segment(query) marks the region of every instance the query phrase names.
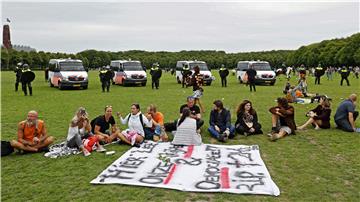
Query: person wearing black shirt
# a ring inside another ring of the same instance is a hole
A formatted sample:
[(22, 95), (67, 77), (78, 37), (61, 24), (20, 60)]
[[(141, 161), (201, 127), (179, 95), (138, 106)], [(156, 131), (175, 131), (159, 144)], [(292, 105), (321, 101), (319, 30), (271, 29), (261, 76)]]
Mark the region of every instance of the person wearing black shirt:
[(341, 76), (341, 80), (340, 84), (342, 87), (344, 79), (347, 83), (347, 86), (351, 86), (350, 85), (348, 78), (349, 74), (350, 76), (350, 71), (344, 66), (343, 66), (340, 72)]
[(162, 75), (162, 71), (163, 70), (159, 69), (159, 64), (155, 63), (152, 67), (150, 71), (150, 75), (152, 76), (152, 89), (154, 89), (154, 86), (157, 90), (159, 87), (159, 82), (160, 78)]
[(210, 118), (209, 122), (210, 126), (209, 126), (208, 130), (212, 137), (216, 138), (217, 139), (222, 142), (226, 142), (227, 138), (232, 138), (234, 137), (235, 127), (231, 125), (231, 115), (229, 111), (223, 107), (223, 105), (222, 101), (218, 100), (217, 100), (213, 102), (214, 106), (213, 109), (210, 114)]
[(318, 84), (320, 85), (320, 80), (321, 76), (323, 76), (325, 72), (323, 66), (322, 68), (320, 64), (319, 63), (318, 67), (315, 68), (315, 85)]
[(15, 90), (16, 91), (18, 91), (18, 87), (20, 82), (21, 82), (21, 77), (22, 71), (21, 67), (22, 69), (22, 63), (18, 63), (14, 71), (16, 74)]
[(250, 88), (251, 93), (253, 88), (256, 93), (255, 82), (255, 77), (257, 73), (255, 69), (254, 69), (252, 65), (251, 65), (249, 69), (246, 72), (246, 73), (248, 76), (248, 81)]
[(219, 68), (219, 73), (221, 80), (222, 87), (227, 87), (227, 76), (229, 75), (229, 71), (222, 63), (220, 70)]
[[(201, 118), (200, 108), (196, 105), (195, 104), (195, 100), (192, 96), (188, 96), (190, 97), (187, 97), (187, 103), (181, 106), (179, 112), (180, 113), (180, 117), (182, 116), (182, 112), (185, 107), (187, 107), (190, 109), (191, 113), (190, 118), (192, 118), (196, 120), (197, 129), (200, 129), (204, 122)], [(175, 122), (165, 123), (164, 126), (166, 131), (175, 131), (177, 126), (177, 120), (173, 121)]]
[[(105, 114), (99, 116), (91, 121), (92, 132), (99, 137), (99, 140), (103, 142), (110, 143), (117, 138), (123, 139), (124, 137), (120, 135), (120, 131), (116, 126), (114, 117), (112, 115), (112, 106), (106, 106), (105, 109)], [(110, 127), (111, 125), (111, 129), (110, 131)]]

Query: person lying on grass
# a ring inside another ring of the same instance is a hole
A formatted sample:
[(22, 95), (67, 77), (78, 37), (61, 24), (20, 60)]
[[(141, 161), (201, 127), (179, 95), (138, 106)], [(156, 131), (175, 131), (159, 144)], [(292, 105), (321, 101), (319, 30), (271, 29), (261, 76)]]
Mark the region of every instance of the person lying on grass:
[(312, 124), (315, 128), (317, 130), (321, 128), (323, 129), (327, 129), (330, 128), (330, 116), (331, 114), (330, 103), (326, 96), (320, 96), (319, 102), (320, 104), (314, 109), (310, 111), (305, 115), (308, 117), (310, 117), (307, 122), (297, 128), (298, 130), (302, 130), (306, 128), (308, 125)]
[[(103, 146), (100, 145), (98, 140), (100, 139), (99, 135), (93, 135), (91, 132), (91, 128), (90, 123), (88, 118), (88, 114), (85, 109), (86, 108), (80, 107), (76, 112), (70, 123), (68, 131), (67, 140), (67, 146), (71, 148), (77, 148), (81, 150), (83, 152), (84, 156), (88, 156), (90, 155), (92, 150), (92, 147), (95, 143), (97, 146), (96, 152), (101, 152), (106, 151)], [(83, 140), (86, 145), (85, 147), (83, 143), (83, 142)]]
[(10, 142), (11, 146), (21, 151), (30, 152), (43, 152), (41, 151), (48, 152), (48, 146), (54, 142), (54, 137), (48, 136), (44, 121), (37, 118), (39, 113), (33, 110), (28, 112), (27, 119), (18, 123), (18, 130), (17, 134), (18, 138), (17, 140), (13, 140)]
[(270, 136), (270, 141), (274, 141), (287, 135), (294, 134), (295, 134), (296, 127), (294, 119), (294, 107), (288, 104), (288, 101), (284, 98), (278, 98), (277, 100), (278, 106), (270, 108), (269, 111), (271, 112), (272, 116), (272, 130), (270, 134), (267, 135)]
[(121, 119), (120, 120), (123, 125), (127, 124), (129, 128), (121, 132), (120, 136), (122, 141), (130, 145), (136, 146), (138, 147), (143, 141), (145, 136), (144, 127), (144, 126), (151, 127), (152, 127), (151, 115), (147, 117), (143, 114), (141, 113), (140, 109), (140, 105), (136, 103), (135, 103), (131, 105), (131, 111), (124, 119), (119, 112), (117, 112), (117, 116)]

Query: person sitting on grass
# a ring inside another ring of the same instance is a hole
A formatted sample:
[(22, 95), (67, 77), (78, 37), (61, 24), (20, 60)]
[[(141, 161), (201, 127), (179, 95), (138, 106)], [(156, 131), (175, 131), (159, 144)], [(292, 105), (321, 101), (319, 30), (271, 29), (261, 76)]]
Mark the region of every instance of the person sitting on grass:
[(93, 140), (97, 147), (96, 151), (99, 152), (107, 151), (99, 144), (98, 137), (94, 135), (93, 134), (92, 136), (90, 123), (88, 118), (88, 114), (85, 109), (86, 108), (80, 107), (76, 112), (69, 126), (67, 138), (67, 146), (71, 148), (77, 148), (81, 150), (83, 152), (84, 156), (88, 156), (91, 154), (89, 150), (92, 150), (92, 148), (88, 149), (84, 146), (83, 141), (84, 139)]
[(257, 134), (262, 134), (263, 132), (261, 129), (261, 125), (258, 121), (257, 112), (253, 109), (252, 104), (249, 100), (244, 100), (238, 107), (236, 111), (237, 117), (236, 123), (235, 124), (235, 128), (236, 132), (240, 134), (245, 136)]
[(184, 107), (182, 111), (182, 114), (180, 118), (177, 122), (177, 130), (175, 131), (174, 138), (172, 142), (173, 145), (201, 145), (202, 143), (201, 135), (197, 133), (197, 124), (195, 119), (191, 118), (191, 111), (188, 107)]
[(302, 130), (306, 128), (308, 125), (312, 124), (315, 128), (317, 130), (321, 128), (323, 129), (327, 129), (330, 128), (330, 116), (331, 114), (330, 103), (326, 96), (320, 96), (319, 102), (320, 104), (314, 109), (310, 111), (305, 115), (308, 117), (310, 117), (308, 121), (301, 126), (300, 126), (296, 129), (301, 130)]
[(210, 114), (210, 118), (209, 122), (210, 126), (209, 126), (208, 130), (212, 137), (213, 137), (222, 142), (227, 142), (225, 141), (229, 138), (234, 138), (235, 128), (231, 124), (231, 115), (229, 111), (230, 110), (225, 109), (221, 100), (216, 100), (212, 103), (214, 104), (213, 110), (211, 110)]
[(144, 127), (145, 137), (145, 139), (152, 140), (156, 142), (159, 141), (159, 140), (164, 142), (168, 141), (168, 137), (165, 131), (164, 126), (164, 117), (162, 113), (158, 111), (156, 106), (152, 104), (150, 104), (150, 105), (147, 109), (147, 116), (151, 116), (152, 126), (153, 127)]
[(136, 103), (135, 103), (131, 105), (131, 113), (129, 113), (124, 119), (119, 112), (117, 114), (120, 119), (120, 120), (123, 125), (127, 124), (129, 128), (121, 132), (121, 139), (126, 143), (133, 146), (137, 146), (138, 147), (143, 141), (145, 137), (144, 126), (151, 127), (152, 127), (151, 115), (147, 117), (143, 114), (141, 113), (140, 109), (140, 105)]
[(278, 98), (277, 100), (278, 106), (270, 108), (269, 110), (272, 114), (272, 130), (270, 134), (267, 135), (270, 136), (270, 141), (274, 141), (287, 135), (294, 134), (295, 134), (296, 127), (294, 119), (294, 113), (295, 111), (293, 106), (289, 105), (287, 100), (285, 99), (287, 98)]
[(355, 121), (359, 114), (359, 112), (355, 110), (355, 104), (357, 99), (357, 95), (355, 94), (351, 94), (349, 98), (349, 99), (344, 100), (338, 107), (336, 113), (334, 117), (335, 122), (338, 128), (344, 131), (349, 132), (360, 132), (360, 128), (356, 128), (355, 125)]
[(37, 118), (39, 113), (33, 110), (28, 112), (27, 119), (18, 123), (18, 130), (17, 134), (18, 138), (17, 140), (12, 140), (10, 143), (12, 147), (21, 151), (30, 152), (49, 152), (48, 146), (54, 142), (54, 137), (48, 136), (44, 121)]
[[(112, 106), (105, 106), (105, 114), (99, 116), (92, 120), (90, 124), (91, 124), (92, 132), (94, 134), (99, 138), (99, 140), (102, 144), (105, 143), (110, 143), (118, 138), (120, 138), (120, 131), (116, 126), (115, 120), (112, 114), (113, 111)], [(111, 130), (110, 128), (111, 125)]]

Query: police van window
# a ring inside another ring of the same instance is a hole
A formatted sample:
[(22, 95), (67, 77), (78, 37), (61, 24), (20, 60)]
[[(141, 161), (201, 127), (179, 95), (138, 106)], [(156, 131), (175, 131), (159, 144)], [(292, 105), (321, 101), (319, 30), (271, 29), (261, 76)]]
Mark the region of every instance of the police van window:
[(124, 71), (143, 71), (144, 69), (142, 67), (140, 62), (127, 62), (122, 64), (123, 66)]
[(237, 69), (240, 71), (246, 71), (248, 68), (248, 63), (238, 63), (238, 65)]
[(269, 64), (267, 63), (253, 63), (252, 65), (255, 70), (271, 70), (271, 68)]
[(190, 63), (190, 69), (192, 69), (192, 71), (195, 66), (199, 66), (200, 71), (208, 71), (209, 70), (206, 64), (207, 63)]
[(54, 71), (56, 67), (56, 63), (49, 63), (49, 69), (50, 71)]
[(60, 62), (60, 70), (63, 71), (85, 71), (84, 67), (83, 66), (82, 62)]

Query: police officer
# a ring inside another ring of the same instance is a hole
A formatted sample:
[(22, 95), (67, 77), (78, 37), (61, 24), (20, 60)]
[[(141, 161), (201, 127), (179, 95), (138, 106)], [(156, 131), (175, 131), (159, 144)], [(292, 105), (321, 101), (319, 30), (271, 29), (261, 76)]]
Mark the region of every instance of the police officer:
[(18, 63), (14, 70), (14, 71), (16, 74), (15, 90), (16, 91), (18, 91), (19, 82), (21, 82), (22, 66), (23, 64), (22, 63)]
[(158, 63), (154, 63), (152, 66), (151, 71), (150, 69), (150, 74), (152, 77), (152, 89), (154, 89), (154, 86), (157, 90), (159, 87), (159, 82), (160, 78), (162, 75), (162, 71), (159, 67), (159, 64)]
[(34, 80), (35, 76), (35, 75), (31, 70), (28, 64), (24, 64), (23, 67), (23, 69), (21, 75), (22, 90), (23, 90), (25, 96), (27, 96), (27, 88), (28, 86), (30, 96), (32, 96), (32, 87), (31, 82)]
[(187, 64), (183, 64), (183, 67), (181, 72), (182, 74), (182, 86), (184, 89), (185, 83), (187, 88), (187, 81), (186, 81), (188, 78), (192, 73), (189, 66)]
[(220, 70), (219, 68), (219, 73), (221, 80), (222, 87), (227, 87), (227, 78), (226, 78), (229, 74), (229, 70), (226, 68), (224, 64), (222, 64)]
[(341, 86), (343, 85), (343, 81), (346, 80), (347, 84), (347, 86), (351, 86), (350, 85), (348, 78), (349, 74), (350, 76), (350, 72), (344, 65), (340, 71), (341, 76), (341, 80), (340, 84)]
[(324, 68), (320, 66), (322, 65), (320, 64), (319, 63), (318, 67), (315, 68), (315, 74), (314, 72), (315, 78), (315, 85), (318, 84), (320, 85), (320, 80), (321, 76), (323, 76), (325, 72), (324, 73)]
[(108, 92), (109, 92), (110, 86), (110, 81), (112, 77), (113, 74), (112, 73), (109, 67), (110, 66), (103, 66), (99, 72), (100, 82), (101, 80), (102, 86), (102, 92), (105, 92), (105, 87), (107, 91)]

